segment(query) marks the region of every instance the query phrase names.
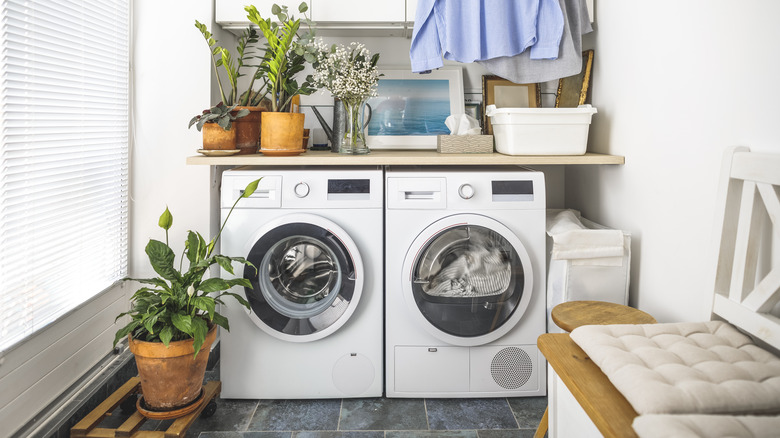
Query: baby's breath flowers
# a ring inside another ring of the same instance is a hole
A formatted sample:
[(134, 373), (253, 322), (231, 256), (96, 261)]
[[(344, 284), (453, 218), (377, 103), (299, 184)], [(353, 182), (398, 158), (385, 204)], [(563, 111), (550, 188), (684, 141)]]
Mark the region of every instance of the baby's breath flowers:
[(314, 87), (326, 89), (332, 93), (334, 97), (344, 100), (365, 99), (376, 95), (377, 84), (380, 75), (377, 66), (379, 56), (378, 52), (372, 56), (370, 51), (361, 43), (353, 42), (346, 46), (342, 44), (327, 46), (320, 38), (311, 43), (316, 49), (316, 61), (312, 64), (316, 72), (312, 75)]
[(345, 135), (339, 148), (339, 152), (353, 154), (364, 154), (369, 152), (365, 139), (360, 116), (361, 107), (366, 99), (377, 95), (377, 86), (380, 75), (377, 66), (379, 54), (372, 54), (362, 43), (353, 42), (348, 45), (339, 44), (328, 47), (320, 38), (310, 43), (309, 53), (316, 52), (316, 60), (312, 63), (315, 71), (311, 78), (310, 83), (315, 87), (329, 90), (335, 98), (340, 99), (346, 111), (347, 117), (347, 123)]

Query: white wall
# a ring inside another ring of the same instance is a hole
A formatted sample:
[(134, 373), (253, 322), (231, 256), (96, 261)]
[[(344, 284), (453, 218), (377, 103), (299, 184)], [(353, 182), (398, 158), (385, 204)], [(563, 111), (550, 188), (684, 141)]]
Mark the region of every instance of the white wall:
[(211, 106), (211, 79), (212, 75), (208, 46), (194, 24), (196, 19), (204, 23), (210, 23), (213, 16), (213, 1), (168, 0), (163, 2), (141, 1), (133, 2), (135, 27), (134, 54), (134, 147), (131, 154), (131, 255), (130, 272), (133, 277), (154, 275), (143, 250), (150, 238), (164, 240), (164, 231), (157, 226), (159, 216), (168, 206), (174, 217), (173, 226), (169, 233), (170, 243), (179, 258), (183, 247), (187, 230), (195, 230), (207, 237), (209, 232), (209, 168), (205, 166), (186, 166), (186, 156), (196, 155), (202, 141), (201, 133), (194, 128), (187, 130), (187, 124), (192, 116)]
[(599, 0), (596, 5), (596, 31), (590, 38), (594, 43), (593, 105), (599, 109), (592, 126), (589, 150), (626, 156), (625, 166), (572, 166), (566, 172), (566, 201), (569, 207), (581, 209), (585, 216), (606, 225), (630, 231), (633, 235), (631, 303), (655, 316), (660, 321), (684, 321), (708, 319), (706, 311), (710, 294), (713, 259), (711, 245), (718, 175), (723, 149), (733, 145), (745, 145), (757, 150), (780, 152), (780, 63), (776, 48), (780, 30), (776, 22), (780, 12), (780, 2), (768, 0), (705, 0), (640, 2), (617, 0)]

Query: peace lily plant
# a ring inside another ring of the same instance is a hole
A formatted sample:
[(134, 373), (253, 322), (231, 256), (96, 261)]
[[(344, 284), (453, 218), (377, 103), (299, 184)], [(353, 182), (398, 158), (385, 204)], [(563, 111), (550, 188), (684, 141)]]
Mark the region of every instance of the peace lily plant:
[[(240, 295), (227, 291), (234, 286), (252, 287), (249, 280), (242, 278), (224, 279), (217, 277), (202, 279), (210, 267), (217, 264), (233, 276), (232, 262), (255, 267), (242, 257), (230, 257), (213, 253), (217, 242), (233, 210), (241, 199), (250, 197), (258, 187), (259, 179), (248, 184), (243, 193), (232, 206), (217, 235), (208, 244), (200, 233), (189, 231), (178, 269), (174, 266), (175, 254), (168, 244), (168, 230), (172, 227), (173, 217), (167, 207), (159, 219), (158, 225), (165, 230), (165, 243), (151, 238), (145, 249), (152, 268), (160, 276), (146, 279), (131, 279), (147, 286), (139, 288), (131, 298), (132, 309), (119, 315), (117, 319), (128, 314), (132, 319), (115, 334), (114, 345), (129, 334), (135, 339), (150, 342), (161, 342), (167, 347), (171, 341), (194, 339), (194, 357), (196, 357), (211, 326), (215, 324), (229, 330), (228, 319), (216, 311), (216, 304), (224, 304), (222, 297), (231, 297), (249, 309), (249, 303)], [(188, 269), (183, 271), (184, 258), (188, 260)]]

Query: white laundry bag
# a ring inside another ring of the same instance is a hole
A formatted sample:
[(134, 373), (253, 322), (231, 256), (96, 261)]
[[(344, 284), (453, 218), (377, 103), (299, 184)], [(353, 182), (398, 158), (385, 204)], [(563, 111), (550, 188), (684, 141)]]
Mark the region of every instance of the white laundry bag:
[(551, 320), (550, 313), (553, 307), (566, 301), (593, 300), (610, 302), (627, 305), (630, 267), (630, 234), (619, 230), (610, 229), (581, 217), (580, 212), (573, 210), (548, 210), (547, 215), (548, 252), (547, 306), (547, 332), (556, 333), (564, 332)]

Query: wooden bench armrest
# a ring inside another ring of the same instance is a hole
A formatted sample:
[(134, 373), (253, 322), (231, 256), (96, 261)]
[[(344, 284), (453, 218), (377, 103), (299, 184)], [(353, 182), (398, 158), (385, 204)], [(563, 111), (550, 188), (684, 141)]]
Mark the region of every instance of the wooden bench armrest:
[(607, 438), (622, 438), (637, 437), (631, 425), (637, 413), (623, 396), (611, 383), (601, 370), (571, 338), (568, 333), (556, 334), (542, 334), (538, 339), (538, 347), (556, 373), (569, 390), (597, 428)]

